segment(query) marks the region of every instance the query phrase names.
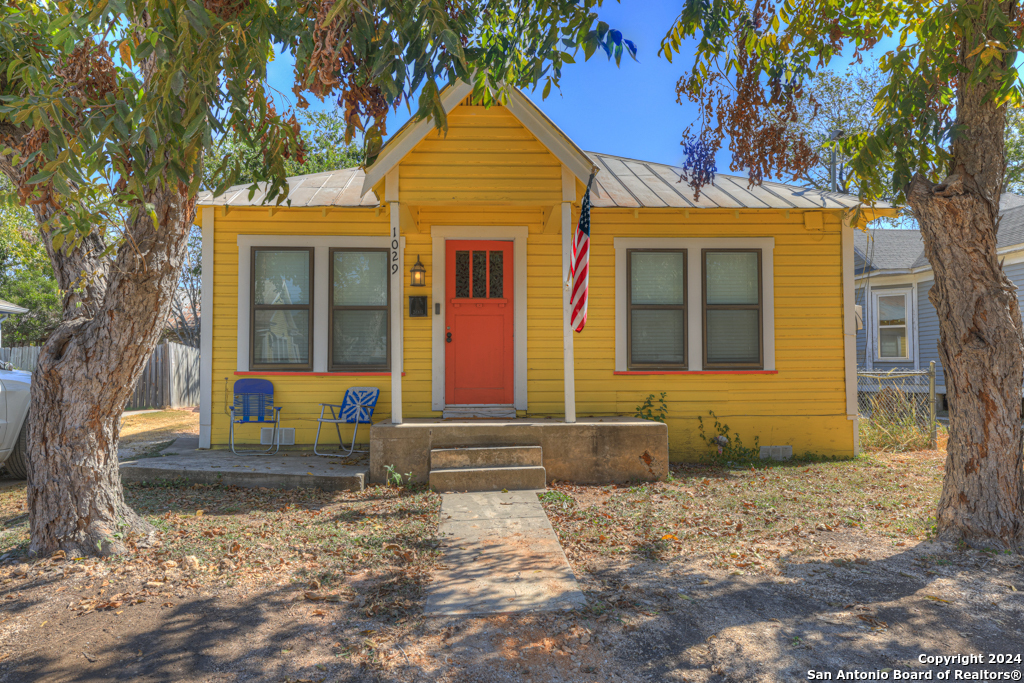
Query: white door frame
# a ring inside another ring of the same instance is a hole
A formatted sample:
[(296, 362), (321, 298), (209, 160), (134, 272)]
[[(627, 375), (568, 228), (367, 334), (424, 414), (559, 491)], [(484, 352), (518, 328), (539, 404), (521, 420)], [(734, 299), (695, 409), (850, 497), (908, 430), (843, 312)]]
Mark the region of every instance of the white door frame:
[(527, 410), (527, 308), (526, 263), (528, 226), (431, 226), (432, 246), (432, 299), (434, 306), (432, 313), (432, 410), (441, 411), (445, 409), (445, 359), (444, 326), (446, 311), (446, 240), (513, 241), (514, 316), (514, 406), (516, 410)]

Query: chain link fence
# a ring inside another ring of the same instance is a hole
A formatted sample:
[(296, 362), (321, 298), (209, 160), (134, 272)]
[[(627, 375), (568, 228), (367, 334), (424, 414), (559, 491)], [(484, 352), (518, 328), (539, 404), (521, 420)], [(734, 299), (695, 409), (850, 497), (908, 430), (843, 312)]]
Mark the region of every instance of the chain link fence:
[(858, 405), (861, 423), (861, 446), (870, 450), (905, 451), (937, 448), (937, 432), (935, 382), (935, 363), (931, 362), (928, 370), (858, 371)]

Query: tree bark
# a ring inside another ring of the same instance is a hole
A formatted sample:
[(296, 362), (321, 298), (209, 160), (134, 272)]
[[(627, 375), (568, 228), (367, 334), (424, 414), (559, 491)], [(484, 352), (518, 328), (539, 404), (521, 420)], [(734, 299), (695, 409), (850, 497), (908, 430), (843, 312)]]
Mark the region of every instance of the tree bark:
[[(997, 254), (999, 203), (1005, 169), (1004, 136), (1006, 111), (991, 101), (992, 82), (972, 82), (964, 75), (957, 86), (957, 122), (965, 132), (953, 141), (952, 172), (943, 183), (934, 184), (918, 174), (907, 187), (907, 199), (920, 225), (927, 257), (935, 274), (929, 297), (937, 312), (940, 326), (939, 355), (944, 371), (950, 422), (943, 488), (936, 513), (940, 538), (981, 548), (1024, 550), (1024, 463), (1021, 422), (1024, 375), (1024, 338), (1016, 288), (1003, 270)], [(976, 58), (966, 55), (984, 36), (984, 26), (979, 26), (977, 35), (964, 37), (963, 58), (970, 71), (977, 71)]]
[[(125, 226), (126, 239), (113, 259), (102, 260), (103, 240), (95, 230), (76, 247), (55, 249), (48, 231), (40, 231), (65, 296), (62, 323), (42, 348), (32, 382), (28, 446), (28, 504), (32, 555), (47, 555), (61, 548), (72, 555), (105, 555), (124, 552), (129, 541), (152, 532), (152, 527), (125, 503), (119, 475), (118, 453), (119, 425), (123, 409), (164, 330), (180, 274), (190, 227), (195, 217), (195, 200), (175, 186), (159, 185), (146, 198), (156, 209), (158, 229), (146, 211)], [(20, 188), (26, 179), (8, 158), (0, 158), (0, 169)], [(38, 221), (47, 221), (58, 207), (48, 202), (31, 205)]]

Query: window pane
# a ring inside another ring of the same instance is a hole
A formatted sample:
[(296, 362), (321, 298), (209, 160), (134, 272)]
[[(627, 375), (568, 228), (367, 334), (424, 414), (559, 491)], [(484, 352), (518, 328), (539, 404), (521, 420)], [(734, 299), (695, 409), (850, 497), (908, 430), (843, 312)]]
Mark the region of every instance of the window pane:
[(680, 252), (631, 252), (630, 274), (631, 286), (631, 298), (633, 304), (671, 304), (680, 305), (684, 304), (684, 254)]
[(387, 305), (387, 252), (380, 251), (370, 252), (345, 252), (334, 252), (333, 275), (333, 296), (335, 305), (363, 305), (380, 306)]
[(257, 250), (255, 257), (254, 279), (255, 289), (255, 304), (284, 305), (292, 304), (304, 305), (310, 302), (309, 251), (272, 251)]
[(490, 251), (490, 275), (489, 294), (490, 298), (503, 298), (503, 251)]
[(348, 365), (383, 366), (387, 365), (387, 315), (385, 311), (373, 310), (335, 310), (333, 320), (332, 343), (332, 362), (336, 365)]
[(309, 312), (305, 310), (255, 310), (254, 315), (254, 335), (253, 352), (255, 364), (286, 364), (309, 365)]
[(906, 325), (906, 298), (903, 294), (892, 296), (878, 296), (879, 312), (879, 324), (884, 325)]
[(708, 304), (759, 304), (758, 267), (758, 254), (754, 252), (707, 252), (705, 256), (706, 260), (706, 295)]
[(685, 363), (684, 314), (683, 310), (633, 310), (631, 318), (631, 363), (657, 363), (679, 365)]
[(707, 310), (706, 314), (707, 318), (707, 359), (710, 364), (729, 364), (733, 363), (756, 364), (760, 362), (759, 353), (759, 335), (758, 310)]
[(473, 251), (472, 278), (473, 283), (472, 288), (474, 298), (487, 298), (487, 251)]
[(455, 258), (455, 296), (458, 298), (469, 298), (469, 280), (470, 276), (469, 251), (456, 251)]
[(909, 358), (907, 340), (906, 327), (890, 327), (879, 330), (879, 347), (880, 357), (885, 358)]

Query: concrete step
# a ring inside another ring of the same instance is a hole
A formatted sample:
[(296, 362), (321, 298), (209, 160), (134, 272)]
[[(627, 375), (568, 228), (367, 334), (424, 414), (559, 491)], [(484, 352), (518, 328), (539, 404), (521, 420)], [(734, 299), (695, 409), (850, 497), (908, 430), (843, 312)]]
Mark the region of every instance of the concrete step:
[(444, 469), (432, 469), (429, 474), (429, 483), (431, 488), (440, 492), (454, 491), (458, 492), (503, 491), (542, 489), (546, 488), (546, 472), (544, 466), (512, 466), (510, 467), (464, 467)]
[(485, 447), (434, 449), (430, 451), (430, 465), (431, 471), (437, 469), (528, 466), (538, 467), (543, 465), (543, 449), (539, 446), (513, 446), (509, 447)]

